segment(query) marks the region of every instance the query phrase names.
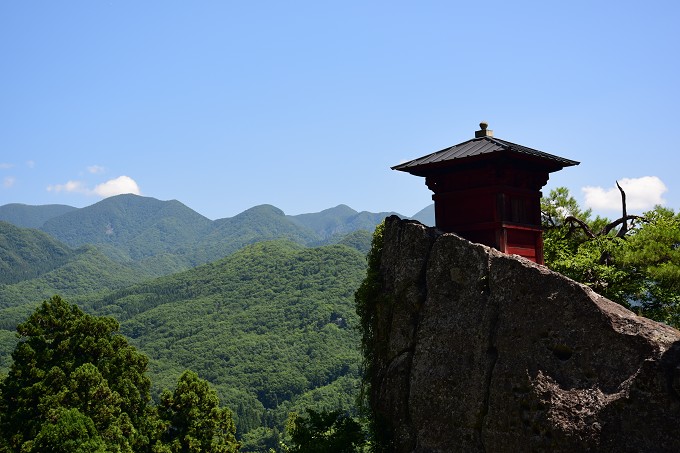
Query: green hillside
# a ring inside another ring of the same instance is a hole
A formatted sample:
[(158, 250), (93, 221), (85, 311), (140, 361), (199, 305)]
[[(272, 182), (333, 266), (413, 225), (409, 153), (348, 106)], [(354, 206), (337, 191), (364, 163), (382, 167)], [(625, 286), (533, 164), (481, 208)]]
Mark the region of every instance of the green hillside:
[(111, 314), (122, 322), (122, 332), (151, 358), (150, 366), (156, 398), (163, 388), (171, 388), (187, 368), (213, 383), (223, 403), (235, 411), (239, 435), (247, 434), (247, 443), (253, 445), (266, 437), (269, 446), (282, 430), (289, 412), (304, 412), (305, 408), (353, 410), (359, 378), (359, 355), (353, 295), (365, 273), (365, 254), (370, 245), (371, 232), (383, 214), (357, 213), (346, 206), (309, 216), (302, 222), (270, 205), (257, 206), (230, 218), (210, 221), (176, 201), (167, 202), (133, 195), (122, 195), (48, 219), (42, 229), (49, 234), (2, 224), (5, 242), (0, 244), (5, 282), (0, 282), (0, 373), (10, 365), (10, 354), (16, 343), (13, 328), (31, 314), (38, 304), (56, 293), (95, 314)]
[(385, 218), (391, 215), (400, 215), (393, 212), (370, 213), (365, 211), (358, 212), (347, 206), (342, 204), (333, 208), (327, 209), (317, 213), (309, 213), (292, 216), (288, 216), (291, 220), (297, 224), (308, 228), (318, 235), (320, 239), (327, 239), (334, 236), (343, 235), (359, 230), (364, 230), (372, 232), (379, 223)]
[(352, 248), (342, 245), (306, 248), (288, 241), (272, 241), (251, 245), (221, 260), (181, 273), (164, 277), (115, 292), (105, 297), (80, 302), (83, 307), (98, 314), (113, 315), (121, 321), (123, 331), (135, 345), (152, 358), (152, 379), (159, 387), (170, 386), (184, 369), (191, 369), (215, 385), (223, 402), (235, 411), (240, 434), (262, 425), (281, 429), (290, 410), (307, 406), (349, 409), (353, 406), (360, 360), (353, 295), (365, 273), (365, 259), (363, 254)]
[(284, 238), (309, 246), (337, 243), (347, 235), (362, 230), (372, 232), (376, 225), (394, 212), (371, 213), (364, 211), (360, 213), (343, 204), (320, 212), (290, 216), (272, 205), (256, 206), (233, 217), (211, 221), (176, 200), (166, 201), (129, 194), (107, 198), (88, 207), (79, 209), (64, 205), (31, 206), (16, 204), (0, 205), (0, 219), (17, 226), (37, 227), (71, 247), (89, 244), (95, 245), (107, 255), (120, 262), (142, 262), (157, 275), (164, 275), (221, 258), (242, 247), (259, 241)]
[(21, 228), (0, 220), (0, 284), (9, 284), (36, 277), (57, 267), (64, 263), (71, 257), (73, 252), (70, 248), (54, 239), (45, 233), (34, 229)]
[(245, 246), (256, 242), (277, 239), (287, 239), (299, 244), (307, 245), (319, 240), (318, 236), (312, 231), (291, 221), (280, 209), (270, 205), (261, 205), (249, 209), (233, 217), (214, 221), (211, 231), (202, 238), (197, 245), (199, 255), (198, 260), (204, 262), (214, 261), (227, 255)]
[[(0, 221), (0, 265), (3, 277), (8, 283), (0, 283), (0, 373), (8, 368), (10, 361), (9, 356), (17, 341), (14, 331), (16, 325), (26, 319), (42, 301), (56, 294), (62, 295), (66, 298), (75, 301), (82, 295), (108, 292), (146, 280), (154, 276), (147, 269), (130, 264), (124, 265), (113, 260), (93, 246), (84, 246), (73, 251), (40, 231), (18, 228)], [(7, 247), (5, 242), (9, 242), (12, 247)]]
[(372, 242), (373, 230), (370, 231), (366, 230), (358, 230), (342, 236), (335, 236), (327, 240), (328, 244), (341, 244), (356, 249), (365, 255), (369, 252)]
[(282, 210), (270, 205), (262, 205), (251, 208), (233, 217), (211, 221), (177, 201), (161, 201), (151, 198), (127, 194), (108, 198), (88, 207), (72, 211), (48, 220), (41, 229), (57, 239), (73, 247), (88, 244), (94, 244), (108, 256), (120, 262), (134, 262), (141, 264), (155, 275), (165, 275), (219, 259), (245, 246), (256, 242), (277, 239), (287, 239), (300, 244), (314, 246), (339, 242), (346, 235), (359, 230), (372, 231), (385, 216), (384, 214), (358, 213), (345, 205), (315, 214), (304, 214), (300, 216), (287, 216)]
[(110, 253), (116, 258), (126, 257), (134, 260), (169, 252), (175, 252), (178, 248), (191, 246), (210, 229), (212, 222), (176, 200), (162, 201), (152, 198), (127, 194), (107, 198), (93, 205), (48, 220), (41, 229), (61, 241), (73, 247), (89, 244), (103, 246), (105, 251), (117, 250), (121, 256)]
[(30, 228), (40, 228), (46, 221), (50, 219), (78, 209), (71, 206), (57, 204), (45, 205), (40, 205), (36, 206), (17, 203), (13, 203), (0, 206), (0, 220), (5, 221), (19, 227)]
[(27, 314), (31, 313), (39, 303), (55, 294), (59, 294), (73, 301), (76, 296), (81, 296), (86, 294), (106, 292), (125, 287), (152, 277), (144, 269), (127, 266), (116, 262), (104, 255), (96, 248), (92, 246), (84, 246), (72, 252), (67, 260), (55, 268), (36, 277), (10, 284), (0, 285), (0, 329), (6, 329), (13, 330), (17, 323), (23, 320)]

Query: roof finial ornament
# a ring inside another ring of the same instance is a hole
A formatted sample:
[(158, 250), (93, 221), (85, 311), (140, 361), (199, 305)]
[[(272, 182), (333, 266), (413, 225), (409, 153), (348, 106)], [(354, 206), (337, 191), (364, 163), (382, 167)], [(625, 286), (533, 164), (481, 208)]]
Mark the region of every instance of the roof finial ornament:
[(488, 122), (484, 121), (483, 121), (479, 123), (480, 127), (480, 130), (475, 132), (475, 138), (487, 137), (491, 137), (493, 136), (493, 132), (492, 130), (488, 130)]

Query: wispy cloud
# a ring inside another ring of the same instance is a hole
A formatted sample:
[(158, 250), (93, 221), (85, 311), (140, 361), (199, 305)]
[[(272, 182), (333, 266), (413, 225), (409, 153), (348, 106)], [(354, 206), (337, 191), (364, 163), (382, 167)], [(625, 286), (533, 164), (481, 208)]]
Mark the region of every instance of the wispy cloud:
[(31, 169), (35, 167), (35, 161), (31, 160), (27, 160), (29, 161), (26, 161), (26, 166)]
[(92, 166), (87, 167), (87, 171), (92, 174), (94, 174), (103, 173), (105, 169), (103, 166), (96, 165), (92, 165)]
[[(656, 205), (664, 205), (666, 200), (661, 197), (668, 189), (661, 179), (655, 176), (646, 176), (638, 178), (624, 178), (618, 181), (620, 185), (626, 193), (626, 204), (628, 209), (643, 211), (653, 208)], [(585, 196), (585, 205), (589, 208), (596, 210), (610, 211), (617, 211), (621, 209), (621, 197), (618, 188), (615, 186), (608, 188), (590, 186), (586, 186), (581, 189)]]
[(88, 190), (82, 181), (69, 181), (64, 184), (49, 185), (46, 189), (51, 192), (56, 192), (83, 193), (87, 194), (89, 192)]
[(127, 176), (121, 176), (112, 179), (98, 185), (91, 189), (82, 181), (69, 181), (64, 184), (57, 184), (48, 186), (46, 191), (55, 192), (80, 193), (82, 194), (99, 196), (104, 198), (116, 195), (125, 194), (129, 193), (139, 195), (141, 194), (138, 184), (131, 178)]
[(16, 178), (9, 176), (10, 177), (5, 177), (3, 181), (3, 186), (4, 188), (8, 188), (13, 187), (16, 181)]
[(0, 169), (9, 169), (13, 167), (14, 165), (10, 163), (8, 163), (0, 162)]

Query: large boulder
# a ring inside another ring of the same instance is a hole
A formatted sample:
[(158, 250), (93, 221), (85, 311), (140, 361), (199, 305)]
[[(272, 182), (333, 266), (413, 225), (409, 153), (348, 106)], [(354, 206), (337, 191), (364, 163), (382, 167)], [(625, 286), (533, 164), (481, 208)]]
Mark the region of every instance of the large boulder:
[(680, 331), (638, 316), (577, 283), (545, 267), (419, 224), (392, 216), (386, 220), (381, 265), (382, 291), (375, 327), (377, 345), (371, 380), (371, 406), (393, 440), (392, 450), (403, 452), (509, 452), (532, 451), (561, 452), (588, 451), (636, 452), (651, 451), (680, 452)]

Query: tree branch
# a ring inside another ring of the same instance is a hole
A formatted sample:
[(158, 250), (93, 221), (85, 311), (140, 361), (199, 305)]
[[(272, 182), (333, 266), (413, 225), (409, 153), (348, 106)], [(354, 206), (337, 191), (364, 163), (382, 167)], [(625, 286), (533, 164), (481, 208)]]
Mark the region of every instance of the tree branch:
[(628, 230), (627, 214), (626, 203), (626, 195), (624, 191), (616, 180), (616, 185), (619, 190), (621, 194), (622, 206), (622, 215), (621, 219), (623, 220), (622, 225), (616, 236), (620, 238), (624, 237)]
[(589, 238), (594, 239), (596, 236), (585, 222), (573, 216), (567, 216), (565, 219), (565, 223), (569, 223), (570, 227), (568, 235), (572, 233), (575, 229), (581, 228)]
[[(600, 236), (608, 234), (609, 232), (620, 224), (625, 223), (630, 220), (634, 220), (647, 221), (646, 217), (635, 215), (628, 215), (618, 219), (606, 225), (596, 236)], [(622, 237), (630, 230), (626, 225), (625, 231), (623, 236), (620, 232), (625, 229), (622, 227), (617, 234), (616, 237)]]

